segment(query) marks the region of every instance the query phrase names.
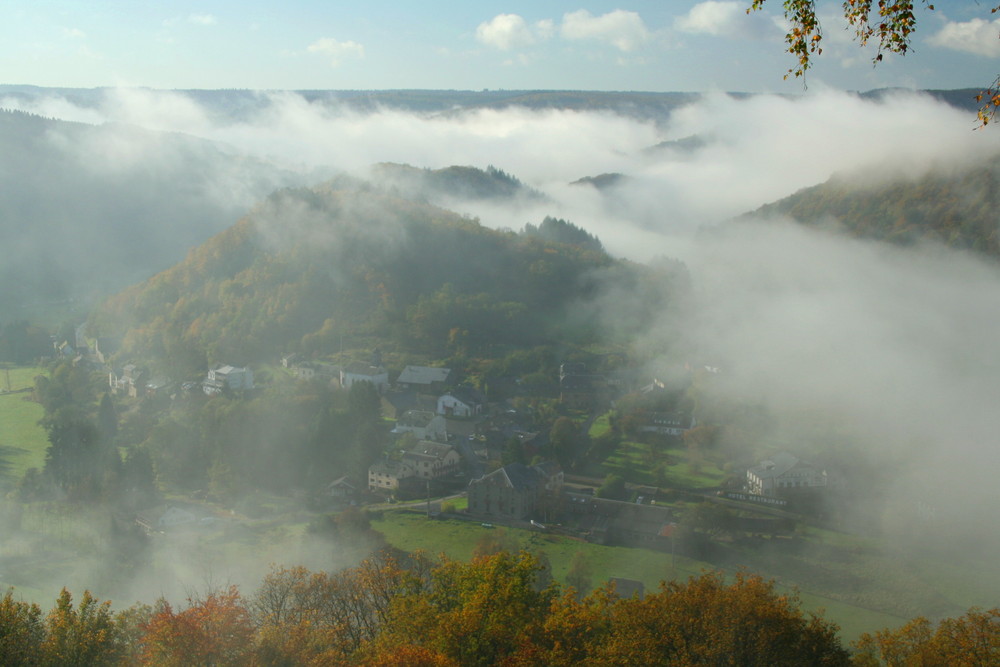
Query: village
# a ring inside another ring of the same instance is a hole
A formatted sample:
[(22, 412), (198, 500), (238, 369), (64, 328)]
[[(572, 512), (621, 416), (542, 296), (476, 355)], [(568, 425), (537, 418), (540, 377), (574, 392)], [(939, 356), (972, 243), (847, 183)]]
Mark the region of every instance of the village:
[[(596, 476), (594, 466), (578, 465), (581, 456), (564, 457), (565, 466), (541, 454), (553, 451), (550, 431), (530, 429), (529, 420), (509, 401), (493, 404), (449, 368), (411, 365), (391, 374), (376, 349), (368, 360), (339, 364), (303, 360), (293, 353), (280, 358), (281, 369), (299, 382), (321, 382), (344, 391), (359, 383), (368, 383), (377, 391), (388, 432), (383, 454), (367, 468), (367, 480), (337, 475), (313, 501), (313, 506), (329, 512), (364, 507), (418, 511), (432, 518), (464, 519), (486, 527), (509, 526), (567, 535), (599, 544), (641, 547), (673, 552), (680, 550), (703, 557), (711, 541), (790, 537), (801, 521), (824, 519), (824, 498), (833, 484), (827, 471), (784, 451), (698, 485), (665, 477), (659, 485), (615, 474)], [(656, 379), (640, 384), (640, 373), (616, 372), (611, 377), (590, 372), (584, 363), (574, 362), (560, 365), (558, 404), (565, 414), (572, 414), (582, 443), (599, 418), (613, 415), (620, 397), (637, 396), (648, 405), (665, 406), (668, 389)], [(173, 383), (147, 375), (133, 363), (109, 372), (109, 389), (119, 394), (150, 400), (169, 392), (191, 395), (242, 395), (255, 389), (252, 369), (221, 364), (208, 370), (202, 382)], [(673, 406), (674, 410), (641, 410), (629, 416), (634, 438), (646, 442), (665, 461), (675, 460), (685, 448), (685, 437), (699, 424), (694, 410)], [(138, 514), (136, 521), (146, 532), (162, 534), (185, 528), (207, 529), (234, 521), (235, 514), (211, 510), (200, 495), (193, 503), (178, 501)], [(696, 371), (709, 377), (721, 371), (708, 365)]]

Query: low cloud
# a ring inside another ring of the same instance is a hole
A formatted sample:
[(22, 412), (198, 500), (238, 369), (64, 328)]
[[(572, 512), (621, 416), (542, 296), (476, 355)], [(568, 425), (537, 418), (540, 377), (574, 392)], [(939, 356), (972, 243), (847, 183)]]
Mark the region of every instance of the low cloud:
[(217, 18), (211, 14), (192, 14), (188, 16), (187, 21), (192, 24), (206, 26), (217, 24)]
[(481, 23), (476, 30), (476, 39), (482, 44), (504, 51), (531, 45), (549, 38), (553, 31), (553, 24), (551, 20), (542, 20), (531, 26), (521, 15), (511, 14), (501, 14), (488, 21)]
[(180, 24), (185, 23), (201, 26), (209, 26), (217, 24), (218, 20), (217, 17), (211, 14), (193, 13), (185, 17), (177, 16), (165, 19), (161, 22), (163, 27), (168, 28), (172, 28)]
[[(600, 16), (594, 16), (584, 9), (564, 15), (558, 33), (562, 39), (571, 41), (590, 40), (607, 43), (624, 52), (634, 51), (649, 40), (650, 34), (639, 14), (630, 11), (616, 10)], [(530, 25), (522, 16), (515, 14), (501, 14), (477, 26), (476, 39), (482, 44), (504, 51), (526, 47), (548, 40), (556, 33), (556, 23), (547, 18)]]
[[(992, 524), (987, 511), (996, 502), (995, 479), (1000, 472), (1000, 445), (993, 404), (1000, 387), (1000, 351), (994, 343), (1000, 332), (1000, 272), (994, 264), (965, 253), (935, 247), (901, 248), (808, 229), (786, 221), (757, 221), (728, 226), (700, 239), (687, 259), (698, 305), (682, 327), (703, 361), (724, 368), (713, 389), (732, 402), (761, 407), (771, 418), (769, 437), (739, 443), (749, 461), (766, 451), (762, 443), (783, 442), (833, 465), (832, 474), (855, 473), (844, 480), (862, 496), (883, 498), (882, 502), (852, 509), (868, 513), (867, 521), (905, 543), (944, 549), (953, 538), (957, 551), (982, 537), (981, 526)], [(933, 518), (916, 513), (920, 503)], [(855, 477), (863, 469), (867, 480)]]
[(714, 35), (729, 35), (737, 32), (746, 19), (746, 8), (738, 2), (707, 1), (697, 4), (687, 13), (678, 18), (675, 22), (675, 27), (684, 32)]
[(948, 22), (936, 33), (928, 39), (928, 43), (944, 48), (967, 52), (988, 57), (1000, 57), (1000, 19), (989, 21), (977, 18), (966, 22)]
[(364, 46), (354, 41), (348, 41), (342, 42), (332, 38), (322, 38), (308, 46), (307, 50), (311, 53), (321, 54), (327, 56), (330, 60), (331, 66), (336, 67), (346, 58), (364, 58)]
[(677, 18), (673, 25), (679, 31), (691, 34), (699, 34), (731, 38), (750, 38), (759, 39), (771, 37), (778, 38), (785, 33), (783, 19), (760, 12), (748, 12), (745, 4), (737, 2), (709, 0), (695, 5), (686, 13)]
[[(135, 89), (109, 90), (97, 106), (83, 107), (52, 96), (28, 104), (19, 99), (0, 100), (0, 105), (64, 119), (94, 123), (112, 121), (217, 140), (247, 154), (299, 171), (321, 169), (363, 173), (377, 162), (397, 162), (435, 169), (452, 165), (496, 166), (549, 195), (551, 204), (518, 212), (462, 207), (460, 212), (478, 216), (495, 227), (518, 227), (554, 214), (587, 227), (616, 252), (635, 254), (639, 260), (661, 251), (649, 243), (635, 243), (638, 234), (659, 233), (678, 241), (703, 224), (714, 224), (828, 179), (832, 174), (867, 169), (873, 174), (920, 176), (934, 164), (988, 159), (1000, 136), (990, 132), (971, 132), (973, 116), (922, 95), (901, 93), (876, 102), (837, 91), (817, 91), (802, 97), (709, 95), (657, 121), (604, 112), (514, 108), (478, 109), (435, 115), (385, 109), (364, 112), (288, 93), (247, 93), (238, 119), (212, 111), (181, 93)], [(627, 177), (608, 191), (568, 184), (579, 178), (614, 172)], [(685, 148), (669, 142), (694, 137), (697, 141)], [(135, 157), (124, 146), (115, 153)]]
[(564, 15), (560, 31), (561, 36), (568, 40), (593, 40), (607, 43), (624, 52), (630, 52), (640, 47), (650, 39), (650, 33), (639, 14), (635, 12), (618, 9), (599, 16), (593, 16), (589, 11), (581, 9)]

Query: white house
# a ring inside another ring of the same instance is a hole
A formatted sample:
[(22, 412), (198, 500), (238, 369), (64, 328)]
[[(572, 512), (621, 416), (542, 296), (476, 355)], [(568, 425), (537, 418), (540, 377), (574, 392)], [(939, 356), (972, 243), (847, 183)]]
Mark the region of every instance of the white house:
[(120, 375), (116, 375), (113, 370), (109, 374), (109, 385), (115, 394), (124, 393), (134, 398), (139, 397), (145, 378), (145, 372), (133, 364), (128, 364), (123, 367)]
[(402, 461), (382, 460), (369, 467), (369, 491), (394, 490), (399, 488), (401, 480), (414, 476), (417, 472), (408, 463)]
[(677, 436), (681, 436), (688, 430), (694, 426), (694, 420), (688, 415), (679, 411), (677, 412), (656, 412), (649, 414), (646, 422), (638, 427), (639, 432), (646, 432)]
[(458, 387), (452, 391), (440, 396), (437, 403), (437, 413), (442, 415), (458, 417), (469, 417), (481, 414), (485, 402), (477, 390), (467, 387)]
[(422, 479), (435, 479), (458, 471), (461, 461), (461, 456), (456, 449), (446, 444), (427, 441), (421, 441), (404, 453), (402, 458), (403, 462), (414, 470), (416, 476)]
[(335, 379), (339, 378), (341, 370), (340, 366), (322, 362), (311, 362), (307, 363), (295, 364), (292, 369), (297, 379), (305, 381), (316, 379), (331, 382)]
[(804, 462), (790, 454), (783, 452), (747, 470), (747, 490), (751, 493), (762, 495), (776, 495), (785, 490), (822, 487), (827, 487), (827, 472)]
[(343, 476), (329, 483), (326, 489), (326, 494), (332, 498), (343, 499), (351, 498), (355, 493), (356, 489), (348, 480), (347, 476)]

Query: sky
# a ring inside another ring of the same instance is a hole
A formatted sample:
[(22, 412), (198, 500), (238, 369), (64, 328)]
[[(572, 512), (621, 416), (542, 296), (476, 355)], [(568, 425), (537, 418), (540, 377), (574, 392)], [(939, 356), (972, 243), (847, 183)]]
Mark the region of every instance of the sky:
[[(748, 1), (635, 0), (627, 4), (582, 1), (504, 2), (435, 1), (422, 3), (378, 0), (361, 3), (332, 0), (222, 0), (153, 2), (144, 0), (6, 0), (0, 24), (0, 83), (63, 87), (141, 86), (170, 89), (499, 89), (564, 89), (587, 90), (802, 92), (803, 81), (782, 78), (795, 61), (784, 46), (785, 26), (779, 0), (768, 0), (761, 11), (746, 15)], [(1000, 70), (1000, 23), (984, 0), (949, 0), (930, 12), (918, 1), (916, 37), (906, 58), (890, 57), (874, 68), (871, 49), (857, 47), (838, 12), (842, 2), (817, 2), (824, 27), (824, 52), (808, 75), (808, 86), (848, 90), (900, 87), (935, 89), (986, 87)]]

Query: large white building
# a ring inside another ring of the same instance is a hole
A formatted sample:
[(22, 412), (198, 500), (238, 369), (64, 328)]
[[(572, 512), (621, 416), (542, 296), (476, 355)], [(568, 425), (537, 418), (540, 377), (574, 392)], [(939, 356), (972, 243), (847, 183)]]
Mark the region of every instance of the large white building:
[(225, 388), (232, 390), (248, 390), (254, 388), (252, 371), (246, 367), (234, 367), (230, 365), (223, 365), (208, 371), (207, 377), (203, 384), (204, 392), (210, 395), (219, 393)]
[(763, 460), (759, 465), (749, 468), (747, 472), (747, 490), (751, 493), (762, 495), (777, 495), (785, 490), (821, 487), (827, 486), (827, 472), (807, 463), (788, 453), (780, 453), (769, 459)]

